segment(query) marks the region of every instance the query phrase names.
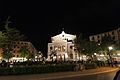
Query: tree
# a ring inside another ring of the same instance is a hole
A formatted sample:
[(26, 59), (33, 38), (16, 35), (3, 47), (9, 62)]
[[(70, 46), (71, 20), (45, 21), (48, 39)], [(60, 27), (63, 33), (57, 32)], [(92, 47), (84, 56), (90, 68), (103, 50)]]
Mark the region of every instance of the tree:
[(92, 41), (91, 43), (91, 41), (87, 41), (83, 51), (84, 54), (90, 56), (92, 60), (93, 59), (95, 58), (91, 56), (93, 55), (93, 54), (98, 52), (99, 50), (98, 51), (98, 47), (97, 43)]
[(20, 34), (20, 31), (14, 28), (9, 28), (11, 27), (6, 26), (4, 32), (8, 39), (8, 41), (17, 41), (24, 40), (25, 39), (24, 35)]
[(104, 51), (108, 50), (108, 47), (114, 44), (115, 44), (115, 42), (111, 36), (105, 36), (101, 39), (101, 43), (99, 47), (100, 47), (102, 51)]
[(29, 53), (28, 57), (28, 61), (29, 59), (34, 60), (35, 60), (35, 54), (31, 53)]
[[(24, 40), (26, 38), (24, 37), (25, 36), (20, 34), (20, 31), (14, 28), (10, 28), (8, 24), (11, 23), (9, 20), (10, 19), (10, 16), (9, 15), (5, 23), (5, 29), (0, 33), (1, 36), (0, 37), (3, 38), (3, 40), (1, 39), (3, 42), (2, 44), (4, 44), (4, 46), (1, 45), (0, 46), (2, 46), (4, 52), (3, 57), (5, 57), (5, 56), (10, 56), (11, 54), (7, 54), (10, 53), (10, 51), (12, 50), (13, 44), (12, 42), (14, 42), (14, 41), (20, 41), (20, 40)], [(4, 40), (4, 41), (3, 40)], [(5, 43), (4, 43), (5, 42)]]
[[(51, 54), (49, 55), (52, 60), (52, 63), (54, 61), (53, 58), (55, 56), (57, 56), (57, 55), (56, 51), (51, 51)], [(56, 58), (57, 58), (58, 57), (56, 57)]]
[(4, 49), (5, 51), (3, 53), (3, 58), (8, 60), (9, 63), (9, 59), (13, 56), (12, 55), (8, 49)]
[(25, 57), (28, 57), (29, 53), (29, 50), (25, 47), (21, 47), (23, 48), (20, 48), (19, 53), (20, 51), (20, 57), (24, 58), (23, 59), (23, 62)]
[(1, 30), (0, 32), (0, 48), (2, 48), (3, 52), (2, 56), (3, 58), (8, 60), (9, 62), (9, 60), (12, 56), (12, 55), (7, 47), (7, 37)]
[(0, 48), (3, 48), (5, 46), (6, 42), (6, 38), (7, 38), (5, 34), (1, 31), (0, 32)]
[(74, 44), (77, 51), (79, 55), (79, 61), (80, 59), (80, 55), (82, 54), (82, 50), (83, 51), (86, 44), (86, 40), (83, 36), (83, 34), (81, 34), (74, 39)]

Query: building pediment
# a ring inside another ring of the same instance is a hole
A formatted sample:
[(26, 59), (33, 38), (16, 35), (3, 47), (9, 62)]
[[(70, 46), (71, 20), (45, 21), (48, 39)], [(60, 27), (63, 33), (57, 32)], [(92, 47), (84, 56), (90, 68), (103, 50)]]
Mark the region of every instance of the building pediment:
[(52, 42), (63, 42), (61, 41), (66, 42), (72, 40), (73, 41), (76, 37), (76, 35), (74, 35), (68, 34), (63, 31), (62, 32), (62, 33), (55, 36), (51, 37)]

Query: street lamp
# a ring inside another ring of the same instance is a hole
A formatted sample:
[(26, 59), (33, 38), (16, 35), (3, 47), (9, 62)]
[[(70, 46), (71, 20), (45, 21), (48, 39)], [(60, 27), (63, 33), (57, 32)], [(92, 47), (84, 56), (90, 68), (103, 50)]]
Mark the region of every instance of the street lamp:
[(111, 50), (114, 48), (111, 46), (109, 46), (108, 49)]
[(108, 53), (111, 64), (112, 68), (113, 67), (113, 63), (111, 55), (111, 51), (113, 48), (114, 47), (110, 46), (108, 47), (109, 51)]

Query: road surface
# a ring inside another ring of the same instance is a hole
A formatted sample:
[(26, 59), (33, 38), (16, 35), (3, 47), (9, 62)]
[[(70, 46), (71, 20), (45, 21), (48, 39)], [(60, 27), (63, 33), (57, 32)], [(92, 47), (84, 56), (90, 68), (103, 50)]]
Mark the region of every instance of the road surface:
[(113, 80), (114, 77), (116, 73), (116, 71), (114, 71), (112, 72), (103, 73), (99, 74), (87, 75), (82, 76), (70, 77), (66, 77), (68, 78), (65, 77), (66, 78), (54, 79), (47, 79), (50, 80)]

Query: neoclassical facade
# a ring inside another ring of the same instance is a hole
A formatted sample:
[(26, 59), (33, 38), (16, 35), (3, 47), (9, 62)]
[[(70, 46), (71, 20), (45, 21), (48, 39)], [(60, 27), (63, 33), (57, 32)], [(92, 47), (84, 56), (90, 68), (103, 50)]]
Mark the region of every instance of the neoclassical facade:
[(74, 60), (74, 61), (78, 59), (78, 55), (76, 51), (74, 46), (73, 41), (76, 37), (76, 35), (66, 34), (63, 30), (62, 33), (55, 36), (51, 37), (51, 43), (48, 43), (48, 60), (50, 60), (50, 53), (51, 55), (52, 51), (55, 51), (57, 56), (54, 56), (54, 59), (61, 60)]

